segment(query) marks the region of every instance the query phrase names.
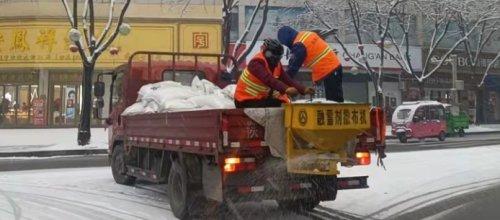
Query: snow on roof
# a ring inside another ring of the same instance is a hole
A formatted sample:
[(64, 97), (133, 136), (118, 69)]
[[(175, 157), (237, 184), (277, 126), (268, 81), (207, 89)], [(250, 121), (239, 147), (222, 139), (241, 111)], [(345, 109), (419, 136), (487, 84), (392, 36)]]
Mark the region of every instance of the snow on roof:
[(402, 105), (410, 106), (413, 105), (418, 105), (416, 106), (425, 105), (442, 105), (444, 104), (437, 101), (433, 101), (427, 100), (425, 101), (419, 101), (407, 102), (403, 102)]

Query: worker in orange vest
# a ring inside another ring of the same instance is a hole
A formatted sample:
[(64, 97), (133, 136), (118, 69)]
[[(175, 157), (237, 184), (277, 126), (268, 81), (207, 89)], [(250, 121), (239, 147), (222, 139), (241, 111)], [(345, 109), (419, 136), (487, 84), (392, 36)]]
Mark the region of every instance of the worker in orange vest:
[(281, 43), (289, 48), (291, 52), (291, 56), (287, 72), (289, 76), (294, 77), (298, 72), (302, 66), (312, 69), (312, 80), (317, 89), (324, 88), (324, 91), (317, 91), (315, 92), (325, 94), (325, 99), (343, 103), (342, 77), (343, 77), (342, 67), (340, 61), (335, 54), (326, 41), (321, 38), (317, 33), (306, 31), (299, 32), (288, 26), (284, 26), (279, 29), (278, 34), (278, 38)]
[(263, 44), (259, 53), (253, 57), (241, 75), (237, 83), (235, 95), (235, 103), (237, 108), (275, 107), (280, 107), (282, 103), (290, 103), (289, 96), (293, 97), (299, 94), (314, 94), (314, 89), (304, 87), (292, 79), (286, 74), (284, 74), (284, 70), (281, 64), (281, 61), (284, 51), (283, 47), (278, 40), (270, 39), (266, 39)]

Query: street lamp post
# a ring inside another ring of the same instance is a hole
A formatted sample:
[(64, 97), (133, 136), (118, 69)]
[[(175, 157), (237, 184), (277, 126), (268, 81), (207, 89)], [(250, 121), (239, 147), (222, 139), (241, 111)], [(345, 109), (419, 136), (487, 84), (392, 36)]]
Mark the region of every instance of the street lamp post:
[(457, 71), (458, 57), (456, 54), (452, 54), (449, 59), (452, 67), (452, 86), (451, 90), (452, 94), (452, 105), (454, 106), (458, 106), (458, 97), (457, 82), (458, 80), (457, 75)]

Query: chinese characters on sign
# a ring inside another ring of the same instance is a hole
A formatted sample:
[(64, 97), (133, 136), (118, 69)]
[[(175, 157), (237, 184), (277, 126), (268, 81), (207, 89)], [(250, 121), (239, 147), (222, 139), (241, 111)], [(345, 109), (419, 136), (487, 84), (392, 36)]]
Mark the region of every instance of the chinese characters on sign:
[(37, 126), (42, 126), (46, 124), (45, 111), (45, 100), (41, 98), (36, 98), (32, 100), (33, 110), (33, 124)]
[(206, 32), (194, 32), (193, 35), (193, 48), (198, 49), (205, 49), (209, 48), (209, 34)]
[(322, 126), (331, 126), (335, 125), (339, 126), (346, 125), (365, 125), (368, 123), (367, 118), (367, 111), (363, 109), (349, 108), (351, 109), (340, 109), (336, 110), (328, 109), (320, 109), (316, 111), (316, 121), (317, 125)]
[(5, 41), (2, 33), (0, 33), (0, 51), (2, 51), (2, 45), (4, 42)]
[(22, 52), (29, 51), (29, 49), (30, 49), (26, 40), (27, 32), (27, 30), (23, 30), (25, 29), (21, 30), (15, 30), (13, 33), (13, 43), (11, 49), (11, 51), (18, 51)]
[(53, 48), (53, 46), (58, 42), (54, 39), (56, 38), (55, 31), (54, 29), (47, 29), (43, 30), (40, 30), (40, 32), (37, 38), (36, 44), (38, 44), (42, 49), (46, 49), (49, 51), (47, 52), (52, 52)]
[(40, 62), (57, 62), (72, 63), (79, 62), (81, 58), (78, 53), (71, 53), (69, 49), (70, 42), (65, 33), (65, 28), (59, 29), (42, 27), (44, 28), (14, 28), (10, 29), (6, 28), (0, 28), (0, 55), (0, 62), (13, 63)]

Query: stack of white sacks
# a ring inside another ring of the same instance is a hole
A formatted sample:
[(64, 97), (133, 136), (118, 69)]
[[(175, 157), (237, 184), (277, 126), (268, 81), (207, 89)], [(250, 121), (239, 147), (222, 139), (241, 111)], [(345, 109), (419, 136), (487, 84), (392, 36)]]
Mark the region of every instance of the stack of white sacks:
[(171, 81), (166, 81), (152, 84), (144, 85), (138, 93), (138, 97), (137, 102), (126, 109), (121, 115), (133, 115), (137, 114), (192, 110), (209, 109), (231, 109), (235, 108), (234, 101), (234, 96), (236, 85), (229, 85), (223, 89), (220, 88), (207, 80), (201, 80), (197, 77), (195, 77), (192, 82), (191, 86), (184, 86), (177, 82)]

